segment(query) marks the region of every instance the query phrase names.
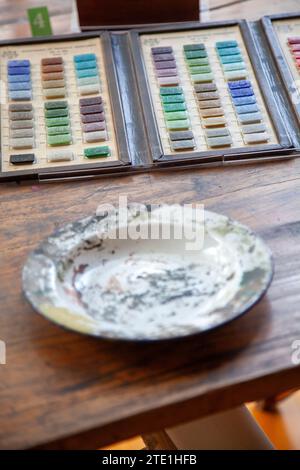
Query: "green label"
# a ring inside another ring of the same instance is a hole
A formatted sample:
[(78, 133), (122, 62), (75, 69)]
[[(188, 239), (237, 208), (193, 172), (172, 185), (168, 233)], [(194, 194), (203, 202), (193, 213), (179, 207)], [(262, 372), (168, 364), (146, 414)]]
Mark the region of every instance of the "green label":
[(27, 12), (31, 28), (32, 36), (47, 36), (52, 35), (52, 31), (50, 19), (47, 7), (39, 7), (37, 8), (31, 8), (27, 10)]

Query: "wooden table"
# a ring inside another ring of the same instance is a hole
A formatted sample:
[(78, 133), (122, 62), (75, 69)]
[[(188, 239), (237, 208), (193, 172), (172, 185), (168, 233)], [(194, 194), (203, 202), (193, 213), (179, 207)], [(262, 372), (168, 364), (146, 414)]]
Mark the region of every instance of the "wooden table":
[[(300, 367), (291, 363), (292, 343), (300, 338), (300, 159), (269, 164), (147, 174), (73, 183), (34, 185), (2, 184), (0, 190), (0, 261), (1, 271), (0, 294), (0, 338), (7, 344), (7, 364), (0, 367), (0, 448), (95, 448), (136, 434), (149, 432), (212, 413), (234, 407), (246, 401), (259, 399), (300, 385)], [(273, 251), (276, 267), (276, 274), (270, 290), (263, 300), (244, 317), (214, 333), (169, 344), (126, 344), (103, 341), (68, 332), (52, 324), (33, 311), (23, 297), (21, 289), (21, 269), (30, 250), (57, 227), (93, 212), (100, 202), (117, 203), (118, 194), (128, 194), (129, 200), (145, 203), (180, 203), (203, 202), (206, 208), (236, 218), (258, 232), (267, 242)]]

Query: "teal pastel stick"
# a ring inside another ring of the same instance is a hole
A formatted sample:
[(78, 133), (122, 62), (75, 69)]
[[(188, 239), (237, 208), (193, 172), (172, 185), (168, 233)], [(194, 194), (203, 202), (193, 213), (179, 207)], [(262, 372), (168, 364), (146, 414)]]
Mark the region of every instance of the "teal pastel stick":
[(183, 91), (182, 87), (176, 86), (174, 87), (161, 87), (160, 90), (160, 95), (164, 96), (167, 95), (180, 95), (184, 92)]
[(211, 67), (209, 66), (194, 66), (189, 69), (191, 74), (197, 74), (206, 73), (210, 73), (211, 71)]
[(81, 70), (88, 69), (97, 68), (97, 64), (96, 60), (93, 60), (89, 61), (75, 62), (75, 66), (76, 70)]
[(98, 76), (94, 76), (92, 77), (88, 77), (78, 78), (77, 81), (78, 86), (90, 85), (99, 83), (99, 80)]
[(238, 44), (236, 40), (230, 40), (226, 41), (220, 41), (216, 42), (216, 45), (217, 49), (227, 48), (236, 47), (238, 46)]
[(85, 61), (96, 60), (96, 55), (93, 53), (87, 53), (89, 54), (85, 54), (75, 55), (74, 58), (74, 62), (80, 62)]
[(219, 56), (223, 56), (234, 55), (240, 54), (240, 52), (241, 52), (239, 47), (234, 47), (236, 48), (228, 48), (218, 49), (218, 52)]
[(185, 51), (185, 55), (186, 59), (190, 59), (205, 58), (207, 57), (207, 53), (206, 50), (199, 50), (197, 51)]
[(98, 74), (98, 69), (96, 68), (92, 69), (82, 70), (77, 70), (76, 73), (77, 78), (81, 78), (88, 77), (97, 76)]
[(242, 60), (241, 62), (233, 63), (222, 64), (224, 71), (227, 72), (233, 71), (244, 70), (246, 69), (245, 63)]
[(224, 56), (220, 57), (222, 64), (227, 64), (232, 63), (243, 62), (243, 57), (240, 54), (236, 55)]
[(207, 57), (206, 58), (202, 58), (186, 59), (186, 61), (189, 67), (192, 68), (195, 66), (209, 65), (209, 61)]
[(205, 50), (205, 45), (203, 43), (199, 43), (197, 44), (188, 44), (183, 46), (184, 51), (190, 51), (201, 50)]
[(184, 111), (186, 110), (186, 106), (185, 103), (167, 103), (165, 104), (164, 102), (163, 107), (164, 111), (167, 112)]
[(161, 100), (163, 104), (178, 103), (184, 103), (185, 101), (184, 96), (182, 95), (162, 95), (161, 98)]

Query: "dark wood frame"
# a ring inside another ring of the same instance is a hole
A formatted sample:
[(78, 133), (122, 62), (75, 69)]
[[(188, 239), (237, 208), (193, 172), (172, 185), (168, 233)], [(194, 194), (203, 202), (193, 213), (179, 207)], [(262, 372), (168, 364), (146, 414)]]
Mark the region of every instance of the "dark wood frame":
[(17, 45), (43, 43), (80, 40), (84, 39), (100, 37), (102, 41), (104, 58), (108, 83), (108, 87), (111, 103), (113, 123), (115, 130), (116, 137), (119, 154), (119, 160), (110, 162), (101, 161), (88, 164), (78, 164), (55, 167), (55, 164), (50, 168), (40, 168), (25, 170), (1, 172), (2, 168), (2, 157), (0, 161), (0, 181), (5, 181), (23, 179), (35, 179), (37, 178), (41, 180), (62, 179), (68, 176), (73, 177), (84, 177), (100, 173), (103, 174), (114, 171), (125, 171), (130, 165), (130, 160), (126, 132), (126, 126), (122, 107), (118, 82), (110, 37), (109, 33), (105, 31), (95, 31), (92, 33), (80, 33), (45, 37), (41, 38), (36, 38), (9, 40), (0, 42), (0, 47), (10, 45)]
[[(115, 27), (127, 28), (129, 21), (138, 25), (142, 25), (149, 22), (149, 17), (152, 18), (151, 23), (160, 23), (163, 17), (163, 22), (178, 21), (192, 21), (199, 20), (200, 10), (200, 4), (199, 0), (193, 0), (184, 6), (180, 0), (173, 0), (159, 8), (159, 4), (164, 3), (160, 1), (153, 2), (146, 11), (140, 4), (141, 11), (133, 0), (127, 2), (125, 9), (122, 8), (124, 4), (124, 0), (115, 1), (105, 6), (105, 12), (103, 12), (103, 4), (90, 0), (77, 0), (77, 7), (79, 22), (81, 27), (85, 27), (96, 28), (95, 22), (104, 26), (111, 25)], [(153, 19), (156, 16), (154, 12), (158, 13), (157, 18)], [(117, 18), (112, 18), (117, 13)]]

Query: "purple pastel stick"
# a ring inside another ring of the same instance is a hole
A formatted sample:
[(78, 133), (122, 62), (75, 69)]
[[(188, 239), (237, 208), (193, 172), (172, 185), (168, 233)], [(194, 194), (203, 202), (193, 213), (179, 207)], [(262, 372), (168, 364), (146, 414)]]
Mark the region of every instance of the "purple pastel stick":
[(171, 60), (174, 60), (174, 56), (173, 53), (168, 53), (170, 54), (157, 54), (153, 56), (153, 60), (156, 62)]
[(158, 77), (167, 77), (176, 76), (177, 74), (177, 70), (176, 68), (174, 69), (161, 69), (156, 71), (157, 78)]
[(155, 62), (155, 67), (157, 70), (160, 69), (167, 69), (176, 68), (176, 62), (174, 61), (163, 61), (161, 62)]
[(172, 47), (168, 46), (164, 46), (166, 47), (153, 47), (152, 46), (151, 51), (153, 55), (158, 54), (172, 53)]
[(80, 106), (87, 106), (91, 105), (100, 104), (102, 103), (102, 97), (98, 96), (97, 97), (85, 98), (80, 99), (79, 102)]
[(102, 131), (106, 129), (106, 125), (104, 121), (100, 122), (96, 122), (84, 124), (83, 125), (82, 127), (84, 132), (91, 132), (98, 131)]
[(97, 105), (80, 106), (80, 110), (81, 114), (92, 114), (99, 113), (103, 112), (103, 104), (95, 104)]
[(89, 114), (85, 115), (81, 114), (81, 119), (82, 123), (87, 123), (104, 121), (105, 119), (104, 113), (97, 113), (93, 114)]

